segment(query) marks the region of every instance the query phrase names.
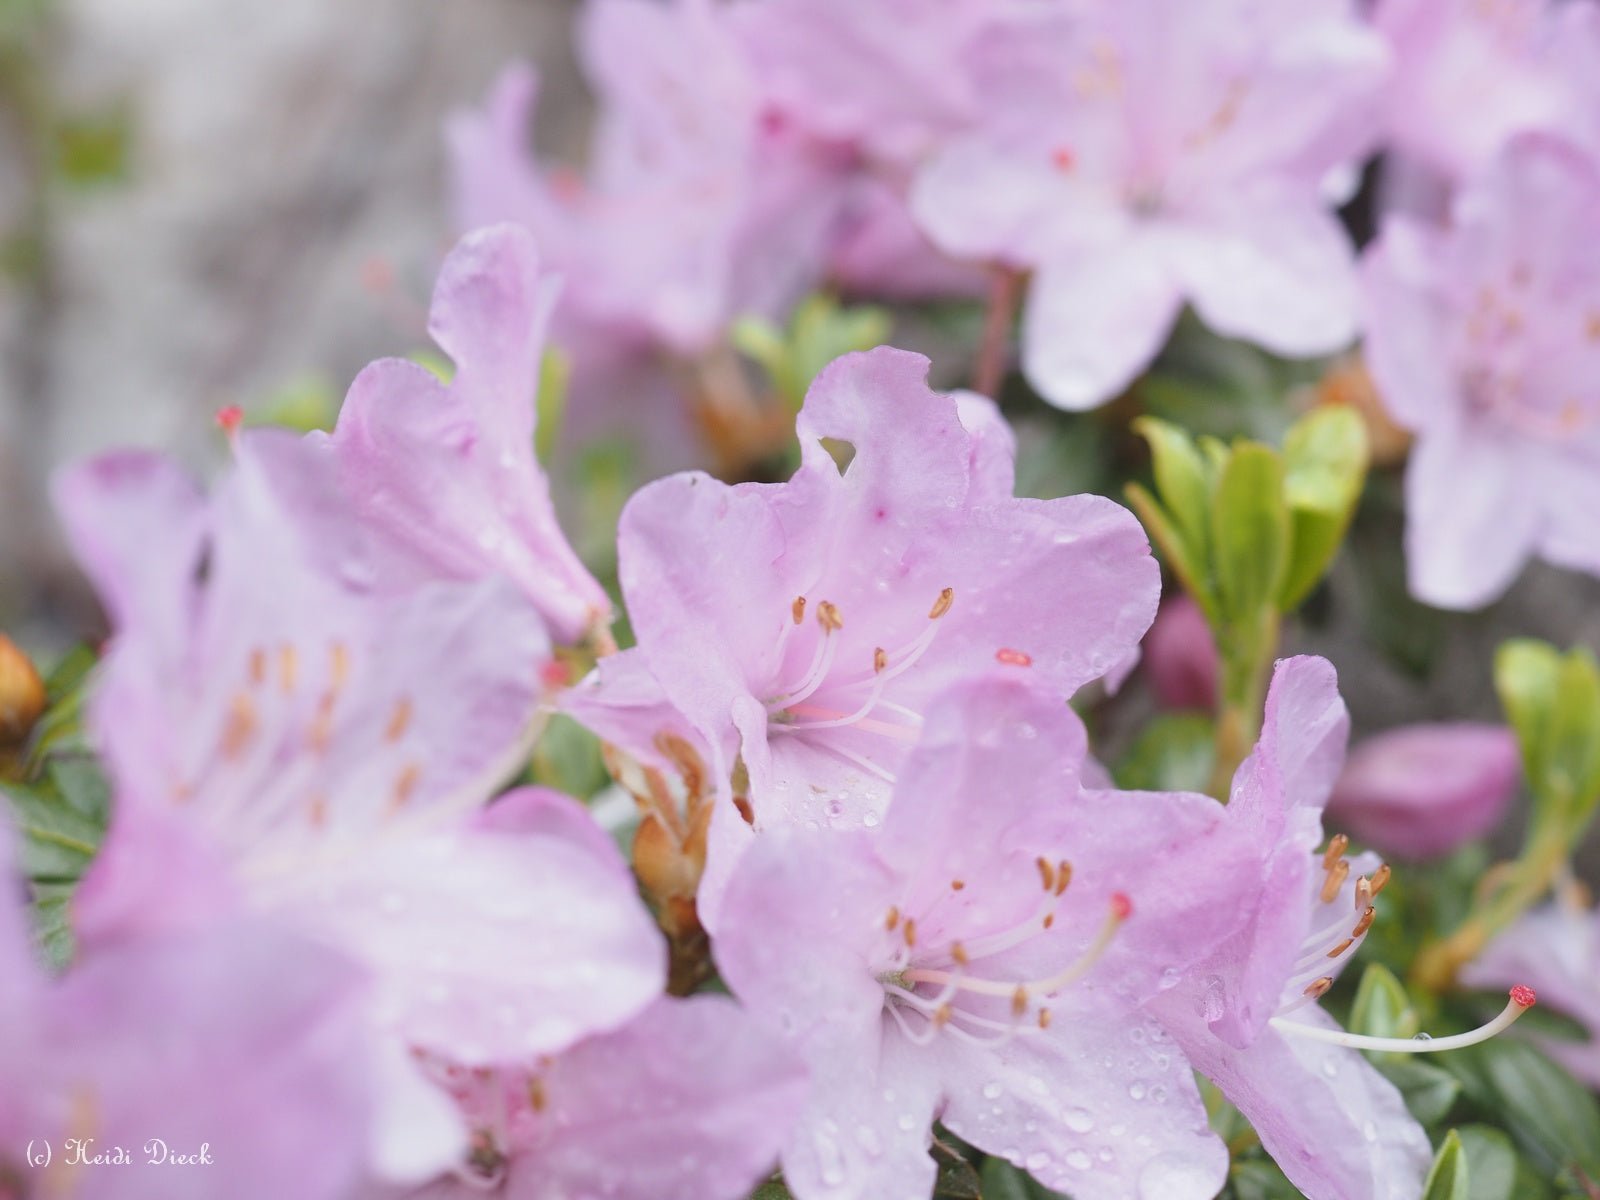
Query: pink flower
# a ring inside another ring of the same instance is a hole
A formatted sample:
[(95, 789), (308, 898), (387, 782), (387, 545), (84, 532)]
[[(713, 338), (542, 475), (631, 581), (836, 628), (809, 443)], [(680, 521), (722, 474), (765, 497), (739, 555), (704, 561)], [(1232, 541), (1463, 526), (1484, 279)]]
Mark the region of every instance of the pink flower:
[[(233, 911), (268, 914), (346, 952), (374, 974), (370, 1027), (385, 1042), (387, 1067), (412, 1046), (471, 1064), (496, 1063), (558, 1050), (587, 1034), (623, 1023), (659, 992), (664, 948), (619, 856), (599, 832), (586, 843), (571, 838), (574, 802), (551, 794), (515, 794), (480, 816), (482, 806), (525, 755), (548, 646), (539, 618), (507, 582), (433, 583), (408, 593), (372, 593), (319, 569), (275, 484), (313, 478), (326, 461), (289, 435), (264, 432), (239, 438), (237, 466), (208, 501), (167, 461), (143, 453), (107, 456), (61, 478), (57, 497), (79, 555), (105, 597), (116, 631), (89, 719), (118, 789), (112, 832), (75, 900), (77, 932), (89, 944), (108, 944), (152, 931), (206, 926)], [(457, 1151), (448, 1126), (421, 1137), (402, 1107), (428, 1098), (391, 1081), (378, 1165), (395, 1178), (427, 1176)], [(355, 580), (366, 579), (363, 530), (322, 509), (327, 543)]]
[(1514, 734), (1503, 726), (1464, 723), (1414, 725), (1385, 732), (1363, 741), (1351, 755), (1329, 800), (1329, 815), (1358, 839), (1383, 852), (1413, 859), (1438, 858), (1494, 828), (1506, 813), (1521, 775), (1520, 755)]
[(1373, 918), (1372, 899), (1388, 877), (1373, 858), (1345, 859), (1342, 838), (1318, 854), (1322, 836), (1321, 812), (1342, 764), (1349, 723), (1331, 665), (1318, 658), (1280, 660), (1273, 677), (1260, 742), (1235, 777), (1226, 816), (1232, 828), (1255, 844), (1256, 861), (1235, 877), (1240, 886), (1229, 901), (1240, 921), (1239, 932), (1149, 1007), (1199, 1072), (1210, 1078), (1252, 1123), (1264, 1146), (1294, 1184), (1314, 1200), (1355, 1196), (1403, 1200), (1419, 1195), (1430, 1160), (1429, 1142), (1395, 1088), (1356, 1051), (1316, 1039), (1337, 1026), (1315, 1005), (1362, 943)]
[[(517, 584), (560, 637), (574, 641), (610, 617), (610, 600), (573, 551), (557, 523), (547, 480), (534, 455), (535, 405), (547, 323), (556, 297), (557, 281), (541, 272), (532, 238), (518, 227), (502, 226), (468, 235), (447, 258), (436, 286), (429, 326), (433, 338), (455, 362), (455, 377), (448, 386), (415, 362), (393, 359), (372, 363), (354, 381), (332, 436), (310, 435), (335, 460), (338, 488), (381, 537), (373, 539), (383, 584), (402, 587), (438, 578), (472, 580), (500, 573)], [(288, 480), (284, 486), (302, 488), (302, 480)]]
[[(259, 919), (220, 923), (204, 932), (139, 940), (86, 954), (61, 979), (48, 978), (34, 959), (26, 912), (17, 899), (9, 825), (0, 819), (0, 1191), (8, 1181), (81, 1200), (206, 1200), (221, 1195), (247, 1200), (336, 1200), (347, 1195), (360, 1170), (369, 1112), (361, 1017), (365, 993), (361, 974), (336, 954)], [(209, 1164), (173, 1165), (172, 1156), (204, 1153)], [(119, 1147), (130, 1157), (126, 1163), (92, 1161), (99, 1153), (114, 1157)], [(50, 1147), (49, 1165), (25, 1159)], [(82, 1143), (77, 1163), (70, 1138)]]
[(1579, 1022), (1589, 1035), (1584, 1041), (1544, 1036), (1535, 1040), (1545, 1051), (1592, 1087), (1600, 1088), (1600, 913), (1559, 901), (1526, 914), (1492, 941), (1481, 956), (1462, 971), (1462, 981), (1473, 987), (1532, 985), (1541, 1002)]
[(602, 107), (587, 180), (564, 168), (545, 170), (530, 160), (528, 146), (536, 82), (527, 67), (514, 67), (502, 77), (483, 112), (459, 115), (450, 127), (457, 223), (463, 230), (508, 219), (530, 227), (567, 281), (566, 303), (557, 324), (557, 340), (565, 343), (573, 331), (603, 329), (614, 341), (640, 343), (692, 358), (715, 344), (732, 318), (748, 313), (777, 317), (820, 277), (824, 249), (839, 198), (837, 160), (797, 131), (766, 119), (762, 89), (723, 5), (704, 0), (595, 0), (582, 10), (579, 55)]
[(1394, 145), (1404, 155), (1449, 185), (1481, 170), (1513, 135), (1524, 132), (1550, 132), (1592, 146), (1600, 146), (1600, 117), (1597, 113), (1596, 71), (1600, 69), (1600, 8), (1590, 0), (1499, 0), (1489, 4), (1467, 0), (1379, 0), (1373, 22), (1393, 47), (1396, 64), (1385, 108)]
[[(1012, 441), (992, 404), (980, 398), (937, 395), (926, 388), (927, 359), (895, 349), (840, 358), (817, 379), (798, 420), (803, 465), (786, 484), (726, 486), (702, 474), (682, 474), (642, 488), (623, 513), (619, 537), (621, 580), (640, 648), (633, 669), (647, 671), (708, 747), (713, 781), (726, 797), (735, 762), (742, 763), (756, 830), (797, 824), (859, 829), (880, 822), (894, 776), (919, 731), (926, 701), (951, 681), (1001, 670), (1024, 672), (1062, 699), (1117, 664), (1134, 646), (1153, 615), (1160, 580), (1146, 540), (1127, 510), (1095, 496), (1039, 501), (1012, 498)], [(725, 801), (713, 815), (702, 914), (713, 923), (722, 879), (753, 831)], [(642, 720), (656, 721), (659, 710), (635, 702), (649, 687), (629, 686), (620, 702)], [(854, 450), (848, 469), (841, 472), (824, 441)], [(648, 745), (656, 730), (647, 727), (631, 740)]]
[(813, 1081), (808, 1107), (782, 1155), (785, 1179), (799, 1200), (926, 1197), (936, 1174), (928, 1152), (932, 1121), (1083, 1200), (1139, 1194), (1171, 1200), (1213, 1197), (1224, 1181), (1228, 1157), (1209, 1129), (1188, 1065), (1163, 1031), (1137, 1008), (1227, 938), (1239, 926), (1234, 898), (1245, 861), (1215, 802), (1197, 795), (1098, 791), (1081, 784), (1085, 731), (1060, 698), (1013, 678), (958, 684), (929, 708), (922, 738), (905, 762), (882, 828), (874, 833), (791, 829), (762, 835), (741, 860), (729, 885), (716, 952), (725, 979), (736, 995), (807, 1060)]
[(1341, 0), (1264, 3), (1248, 0), (1125, 0), (1040, 6), (1020, 10), (985, 37), (974, 51), (985, 116), (975, 132), (955, 139), (927, 166), (913, 193), (913, 211), (934, 241), (949, 253), (1034, 272), (1024, 316), (1023, 369), (1049, 402), (1070, 409), (1092, 408), (1123, 389), (1156, 354), (1186, 300), (1220, 334), (1252, 340), (1282, 355), (1305, 356), (1330, 352), (1350, 342), (1356, 331), (1350, 245), (1324, 198), (1330, 173), (1350, 165), (1375, 131), (1375, 102), (1387, 63), (1382, 43)]
[(1594, 162), (1546, 136), (1517, 137), (1482, 177), (1457, 198), (1452, 227), (1435, 230), (1403, 217), (1390, 217), (1364, 265), (1368, 333), (1366, 353), (1374, 380), (1394, 418), (1418, 435), (1406, 477), (1408, 573), (1411, 591), (1428, 603), (1447, 608), (1478, 608), (1503, 593), (1532, 554), (1571, 568), (1600, 574), (1600, 529), (1588, 516), (1600, 503), (1600, 409), (1591, 386), (1600, 366), (1600, 185)]
[(1167, 708), (1212, 710), (1217, 702), (1219, 663), (1213, 635), (1199, 607), (1185, 595), (1178, 593), (1164, 600), (1143, 643), (1144, 670), (1159, 703)]
[(440, 1067), (474, 1131), (471, 1164), (462, 1166), (460, 1181), (440, 1181), (412, 1195), (413, 1200), (463, 1200), (489, 1192), (530, 1200), (557, 1200), (602, 1195), (615, 1200), (743, 1200), (770, 1170), (804, 1100), (805, 1078), (793, 1056), (727, 998), (703, 995), (684, 1000), (661, 998), (621, 1029), (585, 1040), (533, 1069), (470, 1072)]

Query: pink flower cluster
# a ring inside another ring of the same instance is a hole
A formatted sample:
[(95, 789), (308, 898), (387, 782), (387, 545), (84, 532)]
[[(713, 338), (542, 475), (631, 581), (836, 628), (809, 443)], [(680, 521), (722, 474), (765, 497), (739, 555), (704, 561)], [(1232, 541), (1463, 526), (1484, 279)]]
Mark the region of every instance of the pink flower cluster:
[[(800, 420), (804, 465), (787, 483), (728, 486), (696, 473), (665, 479), (635, 496), (621, 526), (624, 591), (640, 643), (563, 692), (551, 648), (605, 624), (606, 600), (559, 536), (529, 443), (531, 387), (550, 291), (527, 232), (504, 225), (469, 236), (444, 266), (431, 325), (457, 366), (451, 384), (395, 361), (362, 373), (332, 436), (236, 432), (233, 467), (206, 495), (162, 457), (115, 453), (64, 474), (57, 499), (75, 545), (116, 623), (89, 717), (117, 789), (114, 826), (73, 903), (78, 960), (54, 981), (34, 967), (16, 903), (0, 907), (0, 1164), (19, 1163), (30, 1139), (208, 1142), (213, 1172), (73, 1175), (81, 1197), (464, 1195), (487, 1186), (521, 1198), (739, 1199), (777, 1164), (800, 1200), (929, 1194), (933, 1122), (1076, 1196), (1210, 1197), (1224, 1182), (1228, 1155), (1208, 1125), (1192, 1071), (1208, 1074), (1251, 1119), (1289, 1177), (1312, 1196), (1413, 1195), (1429, 1160), (1425, 1135), (1358, 1051), (1305, 1036), (1330, 1030), (1316, 1002), (1362, 942), (1388, 872), (1323, 838), (1321, 813), (1342, 763), (1348, 721), (1327, 663), (1295, 658), (1278, 665), (1261, 740), (1225, 807), (1204, 795), (1118, 792), (1105, 785), (1067, 698), (1126, 659), (1154, 617), (1159, 576), (1133, 517), (1091, 496), (1036, 502), (1011, 496), (1012, 437), (988, 400), (929, 392), (923, 359), (887, 349), (841, 359), (815, 384)], [(625, 752), (659, 760), (667, 733), (701, 760), (714, 796), (699, 904), (729, 996), (664, 996), (665, 946), (610, 836), (576, 800), (511, 783), (544, 717), (559, 705)], [(842, 469), (827, 445), (854, 448)]]

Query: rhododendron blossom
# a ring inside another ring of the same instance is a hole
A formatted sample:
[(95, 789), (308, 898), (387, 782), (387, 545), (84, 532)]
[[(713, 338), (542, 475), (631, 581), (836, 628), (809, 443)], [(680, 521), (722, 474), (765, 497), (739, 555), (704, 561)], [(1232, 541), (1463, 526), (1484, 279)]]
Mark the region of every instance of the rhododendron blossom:
[(932, 1121), (1085, 1200), (1103, 1196), (1210, 1197), (1223, 1183), (1225, 1155), (1209, 1129), (1188, 1069), (1168, 1038), (1136, 1008), (1235, 930), (1234, 872), (1245, 868), (1216, 803), (1199, 795), (1103, 792), (1083, 785), (1084, 731), (1065, 705), (1017, 679), (960, 684), (930, 706), (922, 739), (906, 761), (881, 830), (849, 833), (796, 829), (762, 836), (743, 857), (728, 888), (717, 959), (733, 992), (804, 1056), (813, 1077), (809, 1106), (783, 1154), (785, 1178), (799, 1200), (839, 1197), (926, 1197), (936, 1169), (927, 1152)]
[[(1124, 509), (1095, 496), (1038, 501), (1011, 497), (1012, 442), (989, 401), (931, 393), (922, 357), (886, 348), (840, 359), (815, 382), (799, 419), (803, 464), (786, 484), (726, 486), (700, 473), (673, 476), (642, 489), (625, 509), (619, 533), (620, 573), (638, 643), (633, 669), (647, 670), (709, 748), (714, 784), (747, 805), (747, 820), (731, 802), (720, 805), (713, 818), (703, 910), (714, 922), (717, 890), (738, 851), (757, 831), (792, 825), (858, 829), (879, 823), (901, 760), (918, 737), (927, 700), (950, 681), (1001, 670), (1023, 671), (1062, 700), (1115, 666), (1135, 645), (1155, 612), (1157, 570), (1145, 539)], [(824, 441), (848, 444), (854, 456), (842, 471)], [(736, 762), (748, 784), (730, 789)]]
[(1351, 246), (1324, 199), (1330, 173), (1349, 166), (1375, 136), (1375, 104), (1387, 63), (1382, 41), (1358, 21), (1346, 0), (1124, 0), (1023, 6), (983, 36), (973, 51), (985, 115), (974, 130), (951, 141), (926, 167), (914, 190), (914, 212), (936, 243), (951, 254), (1033, 273), (1024, 311), (1023, 368), (1042, 397), (1065, 409), (1088, 409), (1113, 397), (1150, 363), (1187, 300), (1213, 329), (1295, 357), (1329, 353), (1352, 341), (1357, 327)]
[(1407, 565), (1411, 591), (1426, 602), (1448, 608), (1478, 608), (1500, 595), (1532, 555), (1600, 575), (1600, 531), (1589, 516), (1600, 502), (1600, 406), (1592, 384), (1600, 363), (1600, 167), (1577, 150), (1546, 136), (1518, 137), (1479, 180), (1456, 200), (1452, 226), (1436, 229), (1402, 216), (1390, 217), (1365, 263), (1368, 363), (1387, 407), (1418, 438), (1407, 469)]

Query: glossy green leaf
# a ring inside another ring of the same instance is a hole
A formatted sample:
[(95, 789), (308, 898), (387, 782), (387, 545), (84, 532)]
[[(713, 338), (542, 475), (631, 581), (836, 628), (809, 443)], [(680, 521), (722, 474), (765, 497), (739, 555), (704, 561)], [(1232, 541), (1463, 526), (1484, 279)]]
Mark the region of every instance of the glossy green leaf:
[(1457, 1132), (1452, 1130), (1446, 1137), (1434, 1161), (1426, 1180), (1423, 1193), (1423, 1200), (1469, 1200), (1469, 1187), (1470, 1169), (1462, 1148), (1462, 1142)]
[(1254, 624), (1275, 607), (1285, 571), (1288, 539), (1288, 516), (1283, 493), (1283, 462), (1273, 450), (1257, 443), (1237, 443), (1219, 478), (1211, 507), (1211, 538), (1219, 609), (1224, 622), (1239, 625)]
[(1553, 646), (1533, 639), (1515, 639), (1503, 643), (1497, 650), (1494, 665), (1495, 686), (1502, 706), (1518, 738), (1527, 779), (1537, 793), (1546, 776), (1545, 767), (1547, 731), (1555, 700), (1561, 668), (1561, 657)]
[(1206, 567), (1203, 562), (1192, 557), (1189, 544), (1171, 516), (1153, 495), (1137, 483), (1129, 483), (1124, 490), (1129, 505), (1142, 522), (1148, 535), (1189, 594), (1194, 598), (1214, 626), (1220, 618)]
[(1290, 514), (1291, 533), (1288, 563), (1279, 600), (1279, 608), (1286, 613), (1299, 606), (1328, 569), (1345, 537), (1363, 489), (1369, 458), (1367, 432), (1359, 415), (1347, 407), (1318, 407), (1290, 429), (1284, 445), (1285, 492)]
[(1486, 1125), (1468, 1125), (1456, 1130), (1468, 1167), (1468, 1200), (1529, 1200), (1517, 1190), (1518, 1160), (1513, 1144), (1504, 1132)]
[(1425, 1126), (1433, 1126), (1445, 1120), (1454, 1108), (1462, 1092), (1462, 1084), (1453, 1074), (1420, 1057), (1385, 1054), (1372, 1056), (1378, 1068), (1400, 1091), (1409, 1111)]
[(552, 347), (546, 350), (541, 360), (536, 400), (535, 453), (540, 462), (549, 465), (561, 440), (568, 404), (572, 364), (570, 357), (558, 348)]
[(1234, 1200), (1303, 1200), (1303, 1195), (1284, 1175), (1276, 1164), (1267, 1159), (1249, 1159), (1235, 1164), (1230, 1173), (1230, 1187), (1229, 1192)]
[(773, 1179), (765, 1182), (754, 1191), (748, 1200), (793, 1200), (791, 1193), (782, 1179)]
[(1502, 1037), (1439, 1057), (1441, 1065), (1456, 1075), (1475, 1104), (1498, 1119), (1540, 1168), (1549, 1173), (1577, 1167), (1600, 1180), (1600, 1106), (1591, 1092), (1529, 1043), (1514, 1038)]
[(1564, 656), (1560, 664), (1547, 736), (1544, 745), (1544, 771), (1546, 788), (1553, 799), (1561, 800), (1564, 820), (1575, 841), (1600, 797), (1600, 671), (1591, 652), (1580, 646)]
[(33, 880), (70, 881), (79, 878), (92, 858), (103, 834), (103, 828), (46, 786), (6, 785), (1, 789), (9, 802), (16, 826), (21, 835), (21, 861), (24, 875)]
[(1188, 555), (1193, 562), (1204, 563), (1208, 558), (1211, 484), (1207, 464), (1195, 443), (1183, 429), (1147, 415), (1134, 421), (1131, 427), (1149, 443), (1157, 493), (1185, 542)]

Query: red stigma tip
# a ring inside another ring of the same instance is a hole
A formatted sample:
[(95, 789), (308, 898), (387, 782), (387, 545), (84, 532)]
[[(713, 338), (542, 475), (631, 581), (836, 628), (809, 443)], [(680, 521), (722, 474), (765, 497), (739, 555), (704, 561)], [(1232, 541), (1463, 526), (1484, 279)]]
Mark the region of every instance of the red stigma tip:
[(571, 683), (571, 671), (568, 664), (558, 659), (553, 659), (545, 664), (541, 669), (541, 680), (548, 687), (554, 688), (565, 687)]
[(1031, 656), (1024, 652), (1009, 648), (1002, 648), (996, 651), (995, 657), (997, 662), (1007, 665), (1023, 667), (1031, 666), (1032, 662)]
[(236, 405), (231, 405), (220, 409), (215, 415), (215, 421), (218, 427), (226, 434), (230, 436), (236, 433), (242, 423), (244, 416), (243, 409)]
[(1052, 162), (1059, 169), (1063, 171), (1070, 171), (1076, 164), (1076, 155), (1069, 147), (1063, 146), (1055, 149), (1052, 154)]
[(1519, 984), (1510, 989), (1509, 995), (1512, 1002), (1524, 1009), (1532, 1007), (1536, 1004), (1537, 998), (1535, 990), (1529, 986)]
[(1133, 910), (1133, 904), (1131, 900), (1125, 893), (1119, 892), (1111, 894), (1110, 902), (1112, 914), (1116, 919), (1121, 920), (1128, 918)]

